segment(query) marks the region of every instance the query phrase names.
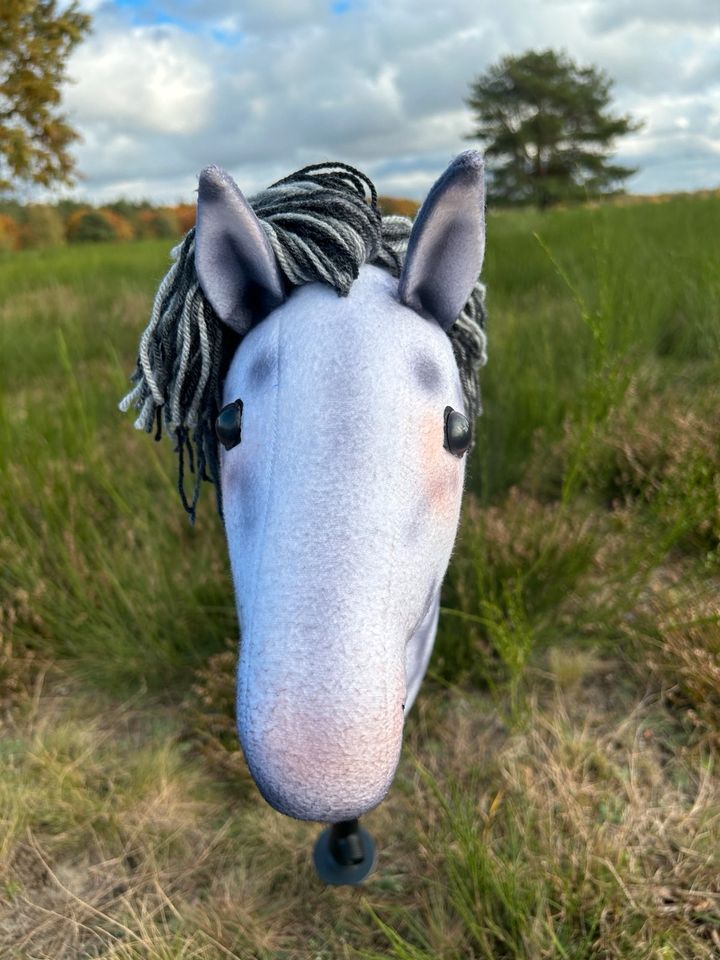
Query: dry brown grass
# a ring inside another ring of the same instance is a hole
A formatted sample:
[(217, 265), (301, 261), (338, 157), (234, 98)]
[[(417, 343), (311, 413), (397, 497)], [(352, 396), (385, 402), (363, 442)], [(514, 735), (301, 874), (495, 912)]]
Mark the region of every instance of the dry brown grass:
[[(21, 710), (39, 699), (47, 673), (54, 673), (50, 661), (26, 644), (17, 643), (15, 639), (15, 627), (20, 625), (42, 632), (44, 625), (36, 609), (36, 599), (42, 588), (39, 584), (33, 594), (19, 587), (7, 592), (4, 599), (0, 600), (0, 733)], [(2, 546), (0, 542), (0, 558), (2, 558)]]
[(587, 656), (569, 672), (558, 653), (550, 653), (535, 678), (521, 727), (507, 727), (488, 697), (462, 690), (426, 689), (409, 721), (404, 758), (389, 798), (366, 819), (381, 848), (380, 869), (362, 890), (323, 888), (314, 875), (309, 856), (318, 827), (281, 818), (261, 800), (228, 736), (226, 699), (232, 687), (232, 656), (220, 655), (197, 688), (200, 704), (210, 695), (209, 727), (201, 738), (180, 729), (171, 710), (139, 700), (122, 704), (88, 699), (68, 684), (47, 690), (4, 741), (0, 801), (0, 955), (74, 960), (84, 955), (126, 960), (373, 957), (470, 958), (712, 958), (720, 947), (720, 782), (703, 746), (684, 747), (672, 713), (654, 695), (638, 700), (623, 663)]
[(209, 658), (207, 665), (197, 670), (195, 682), (183, 706), (187, 738), (198, 746), (211, 768), (217, 769), (219, 774), (230, 781), (236, 789), (252, 788), (247, 768), (239, 748), (235, 718), (237, 641), (227, 639), (226, 650)]
[(720, 581), (712, 574), (677, 563), (656, 570), (639, 602), (637, 611), (625, 626), (625, 631), (638, 648), (639, 670), (650, 669), (670, 707), (692, 731), (705, 742), (720, 748)]
[[(430, 679), (408, 721), (405, 753), (390, 796), (366, 821), (381, 847), (379, 870), (362, 890), (322, 888), (309, 858), (318, 827), (281, 818), (262, 801), (237, 750), (233, 719), (235, 649), (211, 659), (181, 717), (177, 709), (193, 671), (236, 629), (223, 537), (207, 491), (202, 523), (192, 530), (175, 502), (172, 451), (135, 434), (116, 412), (155, 285), (167, 265), (166, 243), (86, 249), (3, 261), (4, 401), (1, 405), (3, 530), (0, 534), (0, 955), (16, 960), (96, 957), (153, 960), (234, 957), (285, 960), (386, 957), (459, 960), (708, 960), (719, 955), (718, 606), (720, 431), (717, 413), (717, 204), (687, 201), (603, 215), (504, 214), (495, 224), (487, 270), (493, 313), (493, 359), (482, 380), (487, 412), (480, 425), (474, 489), (493, 502), (480, 511), (468, 496), (466, 517), (442, 600), (446, 606)], [(553, 281), (553, 262), (586, 299), (593, 341), (582, 333), (571, 297)], [(69, 676), (48, 670), (40, 655), (64, 660)]]
[(667, 741), (669, 718), (653, 697), (632, 704), (624, 693), (624, 710), (610, 709), (604, 691), (622, 687), (623, 665), (597, 663), (570, 694), (554, 683), (534, 700), (523, 732), (509, 733), (483, 716), (476, 701), (456, 698), (447, 706), (436, 750), (422, 749), (424, 774), (415, 783), (419, 834), (431, 874), (420, 898), (400, 916), (379, 911), (403, 937), (387, 934), (396, 957), (500, 957), (687, 958), (714, 958), (720, 950), (720, 783), (707, 754), (672, 750)]

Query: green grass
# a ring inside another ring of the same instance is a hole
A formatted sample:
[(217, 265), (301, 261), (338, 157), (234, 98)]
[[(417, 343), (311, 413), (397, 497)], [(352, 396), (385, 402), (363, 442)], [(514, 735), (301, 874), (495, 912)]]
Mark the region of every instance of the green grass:
[(0, 590), (10, 608), (26, 595), (32, 596), (33, 622), (17, 621), (14, 632), (19, 641), (74, 660), (83, 671), (112, 686), (144, 684), (158, 690), (174, 683), (235, 630), (220, 528), (211, 508), (206, 509), (201, 529), (191, 530), (175, 503), (171, 450), (132, 430), (131, 421), (116, 410), (137, 348), (138, 332), (168, 258), (163, 244), (36, 253), (5, 259), (0, 265), (0, 298), (3, 302), (0, 351), (3, 394), (0, 409), (1, 497), (6, 516), (0, 548)]
[(36, 251), (0, 257), (0, 955), (169, 960), (173, 958), (555, 958), (707, 959), (720, 953), (719, 641), (720, 477), (720, 262), (717, 257), (720, 197), (687, 197), (661, 203), (491, 215), (486, 266), (491, 360), (482, 378), (485, 408), (470, 469), (462, 525), (443, 593), (443, 615), (429, 679), (408, 722), (406, 750), (391, 795), (367, 820), (383, 851), (378, 874), (361, 890), (324, 890), (313, 877), (309, 854), (316, 828), (281, 818), (262, 802), (237, 751), (232, 719), (235, 616), (224, 542), (209, 486), (204, 491), (196, 529), (188, 525), (174, 489), (174, 458), (167, 443), (156, 444), (117, 411), (155, 288), (168, 263), (165, 242)]
[(574, 425), (590, 430), (612, 409), (633, 371), (657, 358), (664, 360), (666, 376), (674, 377), (688, 363), (698, 363), (709, 382), (717, 372), (720, 341), (720, 283), (715, 246), (720, 198), (681, 198), (663, 204), (560, 211), (553, 214), (503, 214), (489, 220), (486, 277), (489, 290), (491, 360), (483, 380), (486, 413), (481, 422), (475, 466), (475, 487), (490, 501), (524, 476), (538, 430), (545, 445), (558, 437), (569, 418)]

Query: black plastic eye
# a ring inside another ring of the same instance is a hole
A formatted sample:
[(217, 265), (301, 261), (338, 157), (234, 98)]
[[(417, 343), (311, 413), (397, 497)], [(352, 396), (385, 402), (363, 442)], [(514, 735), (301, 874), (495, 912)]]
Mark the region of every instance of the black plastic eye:
[(215, 426), (217, 438), (227, 451), (240, 444), (241, 439), (241, 427), (243, 404), (240, 398), (224, 406), (217, 417)]
[(472, 440), (472, 432), (470, 423), (464, 415), (447, 405), (445, 413), (444, 448), (460, 459), (469, 448)]

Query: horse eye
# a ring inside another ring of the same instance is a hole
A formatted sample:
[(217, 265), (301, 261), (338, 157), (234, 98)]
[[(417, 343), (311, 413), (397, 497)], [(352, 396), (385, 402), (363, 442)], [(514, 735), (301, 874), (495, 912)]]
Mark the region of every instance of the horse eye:
[(243, 406), (242, 399), (238, 399), (233, 402), (224, 406), (217, 417), (215, 427), (217, 439), (229, 451), (241, 442), (241, 425)]
[(466, 416), (447, 405), (445, 413), (444, 448), (460, 459), (470, 446), (472, 438), (471, 426)]

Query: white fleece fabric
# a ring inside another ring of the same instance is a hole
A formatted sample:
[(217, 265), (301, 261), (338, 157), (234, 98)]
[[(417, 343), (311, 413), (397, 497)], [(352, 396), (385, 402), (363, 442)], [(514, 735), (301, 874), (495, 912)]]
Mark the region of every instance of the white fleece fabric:
[(376, 806), (388, 791), (399, 759), (404, 718), (426, 669), (437, 626), (439, 594), (458, 526), (465, 462), (443, 448), (445, 407), (464, 412), (461, 386), (449, 338), (437, 322), (421, 317), (398, 300), (398, 280), (382, 270), (366, 264), (345, 299), (323, 283), (303, 285), (244, 338), (234, 357), (224, 384), (224, 403), (243, 400), (242, 443), (222, 455), (221, 475), (225, 522), (241, 632), (237, 701), (238, 730), (248, 765), (265, 799), (279, 811), (300, 819), (334, 822), (357, 817)]

